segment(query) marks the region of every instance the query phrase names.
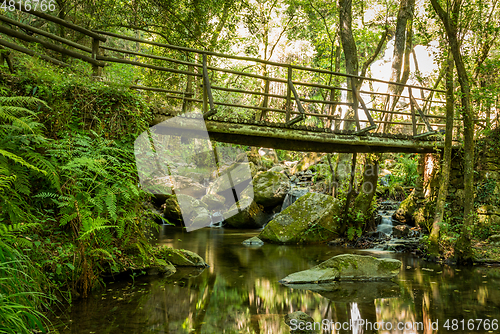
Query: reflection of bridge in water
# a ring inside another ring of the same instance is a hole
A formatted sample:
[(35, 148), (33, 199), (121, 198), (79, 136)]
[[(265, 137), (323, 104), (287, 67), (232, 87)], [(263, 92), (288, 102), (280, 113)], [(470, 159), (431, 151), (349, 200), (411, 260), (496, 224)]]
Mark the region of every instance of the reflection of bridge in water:
[[(143, 74), (140, 85), (130, 85), (129, 88), (141, 90), (151, 98), (162, 101), (163, 107), (155, 111), (159, 123), (163, 115), (169, 117), (197, 109), (203, 111), (208, 131), (212, 140), (248, 145), (303, 151), (344, 152), (431, 152), (443, 147), (442, 136), (436, 134), (445, 127), (445, 112), (444, 91), (440, 90), (339, 73), (326, 70), (182, 47), (100, 31), (91, 31), (42, 12), (32, 11), (20, 15), (33, 15), (49, 22), (45, 26), (65, 26), (85, 36), (78, 43), (0, 15), (0, 19), (12, 27), (0, 26), (0, 32), (8, 36), (29, 43), (25, 46), (0, 38), (0, 45), (41, 58), (61, 66), (71, 66), (48, 55), (39, 55), (28, 47), (34, 42), (47, 49), (92, 64), (95, 76), (105, 80), (108, 71), (103, 69), (111, 63), (125, 64), (133, 68), (138, 75)], [(389, 90), (398, 93), (389, 95), (387, 87), (396, 88)], [(378, 89), (362, 89), (379, 85)], [(252, 90), (246, 87), (261, 87)]]

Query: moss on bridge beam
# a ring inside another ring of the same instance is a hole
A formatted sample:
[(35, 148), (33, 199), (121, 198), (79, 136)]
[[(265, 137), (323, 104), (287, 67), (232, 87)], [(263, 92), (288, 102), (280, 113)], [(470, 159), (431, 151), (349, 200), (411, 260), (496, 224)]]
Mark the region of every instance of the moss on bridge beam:
[[(281, 128), (250, 124), (240, 124), (219, 122), (208, 120), (205, 124), (211, 140), (253, 146), (298, 151), (331, 152), (344, 152), (348, 153), (357, 152), (363, 153), (390, 152), (425, 153), (430, 153), (443, 148), (445, 142), (426, 139), (414, 139), (410, 137), (403, 138), (366, 135), (340, 134), (302, 130), (287, 128)], [(174, 124), (170, 123), (167, 130), (169, 134), (196, 137), (203, 136), (204, 130), (200, 132), (199, 123), (195, 120), (186, 118), (180, 119)], [(458, 147), (458, 143), (453, 144)]]

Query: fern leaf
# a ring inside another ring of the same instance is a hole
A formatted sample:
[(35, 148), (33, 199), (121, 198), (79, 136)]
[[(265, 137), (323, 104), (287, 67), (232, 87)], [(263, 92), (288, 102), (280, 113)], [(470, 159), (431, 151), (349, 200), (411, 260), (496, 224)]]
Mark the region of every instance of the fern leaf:
[(0, 155), (1, 155), (10, 159), (28, 168), (46, 175), (47, 172), (42, 170), (31, 164), (26, 161), (17, 155), (12, 153), (11, 152), (0, 149)]

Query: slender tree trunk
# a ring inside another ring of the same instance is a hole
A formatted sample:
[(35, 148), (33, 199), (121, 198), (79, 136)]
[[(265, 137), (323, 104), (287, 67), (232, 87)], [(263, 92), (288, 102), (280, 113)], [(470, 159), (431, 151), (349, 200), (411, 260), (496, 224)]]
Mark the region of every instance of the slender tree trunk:
[[(400, 82), (403, 78), (402, 74), (404, 62), (408, 63), (407, 67), (409, 70), (409, 52), (411, 52), (411, 47), (412, 25), (415, 0), (401, 0), (397, 19), (395, 35), (393, 58), (391, 72), (390, 81), (396, 82)], [(384, 110), (388, 110), (392, 111), (396, 105), (398, 99), (395, 97), (387, 96), (384, 105)], [(399, 86), (395, 85), (388, 85), (388, 93), (391, 94), (398, 95), (399, 91)], [(390, 124), (386, 123), (382, 126), (384, 134), (389, 130)], [(392, 114), (388, 113), (384, 115), (383, 119), (390, 121), (392, 118)]]
[(446, 124), (445, 141), (444, 154), (441, 166), (441, 174), (439, 192), (432, 226), (432, 230), (430, 234), (430, 243), (429, 254), (433, 257), (437, 257), (439, 252), (439, 248), (438, 244), (439, 238), (440, 224), (443, 219), (446, 200), (448, 193), (449, 180), (451, 164), (453, 131), (454, 104), (453, 87), (453, 58), (450, 51), (448, 59), (446, 74)]
[(442, 21), (446, 32), (456, 68), (461, 90), (461, 106), (463, 117), (463, 122), (464, 128), (463, 132), (464, 138), (464, 190), (465, 194), (464, 203), (464, 220), (460, 237), (455, 247), (455, 254), (459, 262), (468, 263), (472, 261), (471, 236), (470, 230), (474, 221), (473, 209), (474, 197), (473, 177), (474, 169), (474, 132), (473, 111), (470, 102), (470, 88), (468, 76), (460, 50), (459, 42), (457, 37), (458, 33), (458, 25), (457, 21), (460, 13), (460, 1), (454, 0), (451, 6), (451, 16), (441, 8), (437, 0), (431, 0), (432, 5)]
[[(339, 33), (342, 44), (347, 74), (358, 75), (358, 71), (359, 65), (358, 61), (356, 44), (353, 36), (352, 27), (352, 0), (339, 0), (340, 11), (339, 16)], [(349, 167), (350, 153), (340, 153), (337, 162), (335, 173), (335, 181), (339, 188), (347, 179), (347, 173), (339, 173)], [(354, 121), (343, 121), (343, 130), (353, 130), (355, 125)], [(354, 117), (353, 111), (351, 108), (343, 118), (346, 119), (353, 119)], [(354, 80), (356, 88), (358, 84), (358, 80), (351, 78), (347, 78), (347, 87), (351, 88), (351, 80)], [(347, 102), (353, 103), (353, 96), (351, 92), (348, 92), (347, 97)], [(338, 190), (336, 188), (334, 193), (338, 194)]]

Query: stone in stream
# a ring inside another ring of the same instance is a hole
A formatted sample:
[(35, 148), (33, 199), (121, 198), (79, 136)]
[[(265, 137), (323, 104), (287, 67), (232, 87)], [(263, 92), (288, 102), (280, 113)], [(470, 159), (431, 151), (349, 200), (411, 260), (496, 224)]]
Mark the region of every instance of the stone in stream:
[(203, 259), (197, 254), (193, 252), (187, 250), (179, 249), (175, 249), (168, 247), (164, 247), (160, 249), (160, 253), (165, 261), (169, 262), (175, 266), (201, 267), (206, 267), (208, 266)]
[(259, 228), (263, 226), (268, 220), (268, 215), (263, 212), (263, 207), (254, 202), (251, 197), (243, 197), (241, 200), (231, 206), (231, 207), (224, 215), (226, 223), (232, 227), (237, 228)]
[(242, 244), (247, 245), (263, 245), (264, 243), (263, 241), (258, 238), (259, 237), (254, 236), (254, 237), (247, 239), (246, 240), (242, 242)]
[(336, 281), (351, 281), (390, 280), (400, 273), (401, 261), (394, 259), (385, 258), (379, 259), (371, 256), (367, 256), (351, 254), (342, 254), (331, 258), (310, 269), (291, 274), (279, 281), (284, 284), (326, 283)]
[(328, 195), (317, 193), (307, 193), (277, 215), (265, 227), (258, 236), (261, 240), (278, 243), (303, 243), (324, 242), (332, 239), (338, 236), (340, 228), (340, 219), (342, 211), (340, 201)]
[(255, 202), (264, 206), (265, 207), (272, 207), (282, 203), (291, 186), (290, 181), (286, 175), (282, 173), (271, 171), (258, 173), (253, 179), (253, 184), (254, 198)]
[(164, 204), (164, 209), (163, 216), (171, 222), (177, 225), (182, 221), (186, 227), (190, 226), (196, 223), (196, 226), (207, 226), (210, 222), (210, 216), (205, 204), (188, 195), (182, 194), (172, 195), (168, 197)]
[(318, 332), (313, 329), (314, 323), (314, 319), (307, 314), (301, 311), (296, 311), (285, 316), (285, 322), (290, 328), (290, 334), (312, 334)]

